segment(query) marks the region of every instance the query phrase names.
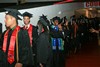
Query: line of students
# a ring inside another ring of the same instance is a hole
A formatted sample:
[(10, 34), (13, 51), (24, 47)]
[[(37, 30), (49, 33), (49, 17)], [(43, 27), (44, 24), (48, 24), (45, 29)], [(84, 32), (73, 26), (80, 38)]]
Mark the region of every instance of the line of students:
[[(1, 53), (0, 56), (4, 58), (0, 59), (1, 63), (0, 61), (1, 66), (0, 64), (1, 67), (3, 66), (8, 67), (51, 67), (52, 57), (52, 50), (49, 38), (48, 27), (47, 29), (48, 24), (47, 23), (45, 19), (44, 21), (44, 16), (41, 16), (39, 19), (38, 24), (37, 22), (37, 27), (32, 25), (31, 23), (30, 25), (30, 19), (32, 16), (33, 15), (27, 12), (24, 12), (22, 15), (18, 10), (14, 9), (6, 9), (4, 10), (8, 11), (5, 16), (5, 24), (7, 29), (2, 35), (0, 46), (1, 47), (0, 52)], [(18, 26), (18, 20), (20, 20), (22, 19), (18, 17), (18, 15), (23, 16), (23, 19), (25, 26), (21, 28), (22, 27)]]
[[(4, 66), (7, 67), (64, 67), (65, 63), (66, 55), (68, 56), (68, 55), (72, 50), (75, 54), (81, 46), (81, 44), (83, 44), (85, 39), (89, 40), (87, 38), (87, 33), (89, 29), (89, 25), (87, 26), (86, 20), (85, 21), (83, 17), (80, 17), (80, 19), (75, 19), (75, 16), (71, 17), (71, 22), (68, 21), (66, 17), (66, 15), (62, 20), (61, 18), (57, 16), (52, 18), (50, 22), (45, 15), (40, 16), (39, 20), (37, 24), (37, 26), (35, 26), (29, 23), (32, 22), (29, 20), (33, 17), (31, 13), (25, 12), (22, 14), (15, 9), (6, 9), (4, 10), (8, 11), (5, 16), (5, 24), (7, 28), (7, 29), (2, 35), (0, 46), (1, 48), (0, 53), (0, 57), (3, 57), (1, 58), (0, 59), (0, 67)], [(22, 27), (18, 26), (18, 20), (22, 20), (18, 17), (18, 15), (23, 16), (23, 21), (25, 25)]]

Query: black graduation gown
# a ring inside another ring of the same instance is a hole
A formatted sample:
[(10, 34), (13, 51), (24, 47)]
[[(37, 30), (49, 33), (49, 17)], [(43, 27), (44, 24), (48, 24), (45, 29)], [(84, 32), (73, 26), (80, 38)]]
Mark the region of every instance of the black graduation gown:
[[(32, 57), (32, 50), (30, 45), (29, 37), (27, 31), (23, 30), (23, 29), (20, 29), (20, 31), (18, 32), (18, 53), (19, 53), (19, 63), (22, 63), (23, 64), (23, 67), (26, 67), (29, 66), (30, 67), (31, 65), (34, 65), (32, 63), (33, 62), (33, 57)], [(13, 30), (12, 30), (8, 33), (8, 40), (7, 40), (7, 50), (5, 54), (5, 55), (7, 59), (8, 49), (9, 48), (10, 38), (13, 31)], [(7, 67), (14, 67), (16, 63), (16, 49), (14, 50), (14, 58), (15, 58), (15, 60), (14, 63), (10, 64), (8, 63), (8, 60), (6, 65), (7, 65)], [(4, 39), (4, 38), (3, 39)], [(3, 42), (3, 41), (2, 41)], [(16, 48), (16, 47), (15, 48)]]
[(36, 44), (38, 36), (37, 28), (38, 29), (37, 27), (33, 25), (32, 28), (32, 49), (34, 62), (33, 61), (35, 67), (37, 65), (36, 54), (37, 51), (35, 50), (37, 50), (36, 47), (37, 44)]
[(81, 24), (80, 24), (78, 28), (79, 40), (81, 44), (85, 43), (86, 38), (87, 39), (86, 35), (87, 27), (86, 29), (86, 25), (87, 24), (83, 23)]
[[(32, 48), (33, 54), (36, 54), (36, 41), (37, 43), (38, 34), (37, 30), (38, 28), (36, 26), (32, 25)], [(23, 28), (24, 30), (24, 27)], [(27, 31), (28, 33), (28, 30)]]
[(0, 67), (3, 67), (1, 66), (6, 67), (7, 67), (6, 62), (7, 61), (4, 53), (1, 49), (0, 51)]
[(37, 40), (37, 62), (40, 63), (44, 64), (46, 67), (51, 67), (52, 55), (52, 49), (51, 45), (49, 41), (51, 40), (49, 40), (49, 36), (48, 32), (43, 32), (42, 34), (41, 32)]
[(62, 31), (56, 31), (53, 29), (51, 29), (50, 33), (51, 37), (56, 38), (63, 38), (64, 37), (62, 33)]
[(68, 29), (66, 26), (63, 27), (64, 29), (63, 28), (64, 32), (64, 45), (65, 57), (67, 55), (70, 50), (71, 44), (71, 27), (72, 26), (68, 25)]
[[(53, 50), (53, 67), (64, 67), (64, 50), (59, 50), (58, 47), (58, 45), (56, 50)], [(55, 30), (51, 28), (50, 34), (52, 38), (59, 38), (64, 39), (64, 36), (63, 31), (55, 31)]]
[(34, 54), (36, 54), (36, 44), (38, 36), (37, 28), (38, 30), (38, 28), (34, 26), (32, 26), (33, 30), (32, 28), (32, 39), (33, 37), (32, 42), (32, 49)]
[(2, 32), (2, 35), (0, 39), (0, 67), (3, 67), (1, 66), (6, 67), (7, 67), (7, 61), (6, 56), (2, 49), (3, 37), (3, 36), (6, 31), (5, 30), (3, 34)]

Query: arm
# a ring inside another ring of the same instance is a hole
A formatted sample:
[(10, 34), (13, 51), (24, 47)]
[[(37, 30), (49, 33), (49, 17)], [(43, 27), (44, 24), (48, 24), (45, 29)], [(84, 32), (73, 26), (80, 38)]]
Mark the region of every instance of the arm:
[(99, 33), (100, 29), (98, 30), (96, 30), (92, 28), (91, 30), (90, 28), (90, 32), (95, 33)]
[(37, 27), (33, 26), (32, 35), (33, 40), (32, 41), (32, 47), (33, 53), (35, 56), (36, 52), (36, 45), (38, 36)]

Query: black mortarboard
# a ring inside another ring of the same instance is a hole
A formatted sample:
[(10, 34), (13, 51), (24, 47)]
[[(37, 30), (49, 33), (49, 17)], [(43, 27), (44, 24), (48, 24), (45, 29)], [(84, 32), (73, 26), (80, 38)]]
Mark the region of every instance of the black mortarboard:
[(47, 20), (47, 15), (46, 17), (43, 13), (42, 16), (39, 16), (45, 20)]
[(45, 26), (48, 26), (47, 22), (44, 20), (45, 19), (40, 16), (39, 21), (38, 22)]
[(52, 18), (53, 22), (56, 20), (58, 20), (59, 23), (61, 23), (61, 21), (60, 17), (56, 16), (57, 17)]
[(19, 17), (18, 16), (18, 15), (22, 16), (22, 14), (16, 9), (5, 8), (6, 12), (7, 11), (6, 15), (10, 15), (14, 17), (18, 20), (23, 20)]
[(76, 21), (76, 19), (72, 19), (72, 21)]
[(48, 19), (47, 20), (47, 15), (41, 14), (43, 15), (39, 17), (44, 19), (44, 20), (48, 25), (49, 27), (50, 23)]
[(64, 18), (66, 20), (68, 20), (66, 15)]
[(30, 19), (32, 16), (32, 14), (28, 12), (24, 12), (23, 15), (23, 17), (28, 16)]
[(67, 19), (68, 21), (67, 16), (64, 16), (62, 19), (64, 25), (66, 22)]

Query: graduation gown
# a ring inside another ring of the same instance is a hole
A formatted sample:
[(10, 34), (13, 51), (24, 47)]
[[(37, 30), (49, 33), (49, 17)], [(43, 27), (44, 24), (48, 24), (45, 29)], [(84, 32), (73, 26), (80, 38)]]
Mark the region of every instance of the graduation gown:
[(29, 36), (32, 36), (30, 38), (32, 38), (32, 42), (31, 39), (30, 40), (31, 46), (32, 44), (32, 48), (34, 63), (33, 61), (35, 67), (37, 63), (35, 62), (37, 62), (36, 59), (36, 52), (37, 48), (36, 50), (36, 44), (38, 36), (37, 27), (33, 26), (35, 25), (30, 24), (28, 29), (25, 29), (25, 26), (22, 28), (26, 30), (27, 30)]
[(32, 46), (33, 58), (34, 62), (33, 63), (35, 67), (37, 64), (36, 55), (37, 49), (36, 47), (37, 43), (36, 45), (38, 36), (37, 27), (33, 25), (32, 26)]
[(0, 52), (0, 67), (7, 67), (6, 62), (7, 61), (4, 53), (1, 49)]
[[(17, 63), (22, 63), (23, 65), (23, 67), (29, 66), (30, 65), (34, 65), (32, 64), (33, 60), (32, 53), (32, 48), (31, 50), (29, 38), (27, 31), (26, 31), (22, 29), (20, 29), (18, 33), (18, 50), (19, 58), (19, 62)], [(8, 50), (10, 41), (11, 35), (14, 30), (10, 30), (8, 33), (7, 46), (6, 53), (5, 54), (7, 60), (7, 58)], [(17, 61), (15, 60), (17, 59), (16, 56), (16, 47), (15, 45), (14, 53), (14, 57), (15, 61), (11, 64), (9, 64), (8, 60), (6, 65), (8, 66), (6, 67), (14, 67)], [(4, 40), (4, 38), (1, 39)], [(3, 41), (2, 40), (2, 42), (3, 42)]]
[(36, 44), (38, 36), (37, 28), (38, 30), (38, 28), (34, 26), (31, 27), (33, 27), (32, 32), (32, 49), (34, 54), (36, 54), (36, 49), (37, 51), (36, 47)]
[(40, 34), (37, 40), (37, 62), (40, 63), (44, 64), (46, 67), (51, 67), (52, 55), (52, 47), (49, 41), (51, 40), (49, 40), (49, 36), (48, 32), (44, 32), (40, 33)]
[[(63, 31), (59, 31), (59, 30), (58, 26), (56, 26), (52, 25), (51, 28), (50, 34), (51, 36), (51, 40), (53, 53), (53, 67), (64, 67), (63, 64), (64, 66), (63, 62), (64, 64), (64, 39), (63, 41), (64, 36)], [(53, 26), (54, 26), (54, 27), (53, 28)]]
[(69, 25), (67, 26), (62, 27), (65, 29), (63, 29), (64, 31), (64, 45), (65, 57), (67, 55), (70, 50), (71, 44), (71, 26)]
[[(30, 24), (31, 27), (32, 25), (32, 49), (34, 54), (36, 54), (36, 44), (38, 36), (37, 27), (33, 26), (35, 25)], [(27, 30), (28, 33), (28, 31), (30, 28), (30, 27), (27, 29), (25, 29), (25, 26), (22, 28), (26, 30)]]

